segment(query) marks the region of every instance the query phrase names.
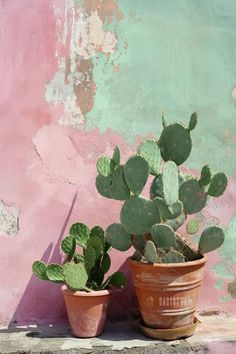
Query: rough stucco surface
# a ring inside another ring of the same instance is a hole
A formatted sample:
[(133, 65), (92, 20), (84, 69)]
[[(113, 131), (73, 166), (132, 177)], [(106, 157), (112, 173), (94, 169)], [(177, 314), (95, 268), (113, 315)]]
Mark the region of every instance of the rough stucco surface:
[[(194, 149), (191, 157), (185, 164), (184, 168), (198, 175), (202, 165), (209, 161), (213, 168), (226, 171), (229, 176), (229, 187), (223, 198), (211, 200), (204, 212), (195, 216), (200, 226), (199, 232), (191, 237), (194, 243), (203, 227), (215, 223), (223, 224), (226, 230), (226, 242), (220, 250), (210, 254), (206, 269), (199, 309), (224, 311), (235, 313), (236, 282), (235, 251), (236, 213), (235, 208), (236, 154), (236, 89), (235, 2), (182, 0), (177, 3), (154, 0), (141, 1), (89, 0), (8, 1), (0, 0), (0, 71), (2, 88), (0, 97), (1, 131), (0, 144), (1, 154), (0, 165), (1, 199), (0, 214), (0, 241), (1, 265), (0, 282), (3, 286), (0, 299), (0, 322), (43, 323), (64, 321), (65, 311), (59, 287), (41, 281), (31, 276), (31, 264), (36, 259), (53, 262), (61, 260), (59, 243), (71, 223), (80, 220), (91, 226), (99, 224), (105, 227), (119, 218), (120, 202), (105, 200), (96, 192), (95, 183), (96, 170), (95, 163), (100, 154), (110, 154), (115, 146), (119, 144), (124, 159), (133, 151), (137, 142), (144, 137), (158, 135), (161, 129), (161, 111), (166, 110), (169, 121), (179, 120), (187, 122), (191, 113), (197, 109), (200, 116), (198, 128), (193, 132)], [(124, 317), (129, 313), (135, 314), (133, 293), (131, 284), (125, 292), (116, 294), (109, 316)], [(112, 251), (113, 269), (122, 268), (129, 274), (125, 260), (129, 254)]]

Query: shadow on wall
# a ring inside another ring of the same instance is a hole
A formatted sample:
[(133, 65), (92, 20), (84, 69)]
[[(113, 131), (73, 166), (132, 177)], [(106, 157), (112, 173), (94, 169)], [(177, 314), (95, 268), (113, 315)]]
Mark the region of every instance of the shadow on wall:
[[(32, 275), (21, 299), (9, 323), (8, 327), (15, 327), (21, 325), (27, 325), (34, 324), (38, 325), (53, 324), (60, 324), (68, 322), (66, 310), (63, 297), (60, 291), (61, 286), (62, 285), (44, 281)], [(108, 319), (118, 321), (123, 319), (136, 318), (138, 317), (138, 312), (128, 263), (128, 259), (118, 270), (124, 272), (127, 278), (127, 287), (124, 289), (119, 289), (113, 293), (112, 302), (109, 308), (108, 315)], [(61, 263), (62, 259), (60, 247), (61, 241), (64, 236), (77, 198), (78, 192), (76, 191), (69, 211), (64, 223), (57, 242), (55, 246), (51, 243), (50, 243), (40, 260), (47, 263)], [(29, 321), (29, 313), (31, 318)]]
[[(14, 327), (18, 325), (25, 325), (29, 324), (28, 316), (29, 312), (31, 315), (31, 324), (44, 324), (65, 322), (67, 318), (63, 297), (59, 295), (61, 286), (62, 285), (44, 281), (32, 275), (21, 299), (9, 323), (9, 327)], [(56, 244), (53, 249), (53, 242), (49, 245), (40, 260), (47, 263), (61, 263), (62, 259), (60, 249), (60, 244), (63, 237), (74, 207), (78, 195), (78, 191), (76, 190), (72, 203), (64, 223)], [(52, 249), (53, 253), (51, 255)]]

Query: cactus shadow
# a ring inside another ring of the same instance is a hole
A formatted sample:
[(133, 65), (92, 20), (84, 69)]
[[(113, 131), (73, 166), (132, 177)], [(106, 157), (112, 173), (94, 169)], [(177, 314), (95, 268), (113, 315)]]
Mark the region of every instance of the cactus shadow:
[[(45, 324), (45, 322), (52, 324), (65, 323), (67, 316), (63, 298), (60, 293), (61, 284), (53, 284), (50, 282), (43, 281), (33, 275), (32, 275), (27, 285), (23, 295), (8, 325), (8, 328), (13, 328), (22, 325), (36, 324), (38, 325)], [(55, 245), (51, 242), (42, 255), (41, 260), (46, 263), (60, 263), (62, 260), (60, 249), (60, 244), (63, 237), (71, 215), (79, 192), (76, 190), (74, 197), (67, 215), (62, 226), (58, 239)], [(29, 312), (31, 319), (29, 322)]]

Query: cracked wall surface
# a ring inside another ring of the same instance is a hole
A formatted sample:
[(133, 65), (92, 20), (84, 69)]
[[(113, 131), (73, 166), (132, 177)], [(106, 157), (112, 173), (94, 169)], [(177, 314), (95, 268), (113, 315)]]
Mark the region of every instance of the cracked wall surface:
[[(205, 163), (211, 163), (213, 170), (225, 170), (229, 178), (229, 187), (222, 198), (211, 200), (204, 211), (187, 219), (195, 224), (195, 229), (182, 229), (182, 233), (195, 244), (203, 228), (214, 223), (223, 225), (226, 232), (226, 241), (222, 248), (210, 255), (206, 269), (199, 309), (236, 313), (235, 303), (236, 293), (236, 258), (234, 250), (236, 221), (235, 211), (236, 197), (236, 128), (235, 111), (236, 88), (235, 1), (207, 1), (181, 0), (177, 3), (154, 0), (141, 1), (115, 0), (22, 0), (0, 1), (0, 73), (2, 88), (0, 95), (0, 114), (1, 118), (0, 145), (1, 156), (0, 163), (0, 246), (2, 270), (0, 274), (0, 282), (5, 286), (0, 301), (0, 323), (53, 323), (65, 320), (65, 307), (58, 286), (43, 282), (31, 276), (31, 264), (36, 259), (53, 262), (61, 261), (60, 239), (67, 234), (70, 224), (76, 221), (86, 222), (91, 227), (98, 224), (104, 227), (119, 220), (120, 201), (104, 200), (95, 189), (96, 161), (101, 154), (111, 154), (116, 145), (120, 146), (124, 160), (135, 151), (136, 144), (144, 137), (158, 136), (161, 130), (161, 114), (164, 109), (167, 113), (167, 120), (187, 122), (191, 113), (197, 110), (200, 118), (198, 126), (192, 135), (194, 148), (190, 159), (186, 161), (183, 168), (197, 176)], [(114, 296), (113, 305), (110, 309), (110, 317), (120, 318), (137, 313), (131, 284), (125, 291)], [(112, 252), (112, 272), (120, 268), (129, 275), (126, 259), (130, 253)]]

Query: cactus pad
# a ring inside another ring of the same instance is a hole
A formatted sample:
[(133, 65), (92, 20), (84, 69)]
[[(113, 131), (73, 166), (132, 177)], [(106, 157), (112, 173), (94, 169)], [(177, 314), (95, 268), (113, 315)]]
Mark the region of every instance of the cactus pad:
[(102, 260), (101, 265), (101, 270), (104, 274), (107, 273), (110, 268), (111, 264), (111, 260), (109, 255), (106, 253), (105, 253)]
[(196, 179), (191, 179), (186, 181), (180, 186), (179, 193), (179, 198), (182, 202), (184, 207), (185, 212), (188, 214), (193, 214), (198, 212), (203, 209), (206, 205), (207, 201), (207, 195), (204, 190)]
[(86, 225), (82, 223), (76, 223), (72, 225), (69, 232), (71, 236), (74, 236), (76, 241), (76, 244), (80, 246), (85, 247), (90, 235), (90, 231)]
[(74, 236), (68, 236), (64, 238), (61, 243), (61, 248), (64, 253), (70, 256), (70, 258), (72, 258), (75, 252), (76, 246), (76, 241)]
[(215, 174), (212, 179), (208, 190), (207, 193), (209, 195), (214, 197), (218, 197), (222, 195), (224, 192), (227, 186), (228, 181), (226, 175), (222, 172), (218, 172), (220, 173)]
[(98, 175), (96, 178), (96, 187), (98, 192), (103, 196), (107, 198), (111, 198), (110, 193), (110, 186), (112, 182), (112, 177), (110, 176), (105, 177), (101, 175)]
[(195, 219), (193, 219), (189, 221), (187, 225), (186, 230), (188, 234), (195, 234), (197, 231), (198, 233), (199, 227), (200, 226), (198, 221)]
[(62, 266), (57, 264), (49, 264), (46, 269), (46, 273), (49, 280), (55, 282), (59, 283), (63, 283), (64, 281), (64, 270)]
[(120, 151), (119, 146), (116, 146), (114, 150), (112, 159), (114, 163), (118, 166), (120, 165)]
[(176, 164), (172, 161), (169, 161), (164, 164), (163, 170), (163, 174), (162, 178), (163, 182), (163, 188), (164, 200), (168, 206), (176, 202), (179, 198), (178, 193), (179, 195), (179, 177), (178, 168)]
[(154, 198), (158, 197), (163, 199), (163, 179), (161, 174), (159, 175), (153, 179), (150, 189), (150, 199), (154, 199)]
[(171, 215), (168, 205), (164, 202), (163, 198), (157, 197), (153, 199), (153, 202), (154, 204), (157, 208), (158, 209), (161, 220), (165, 220), (172, 216)]
[(124, 251), (128, 250), (131, 246), (132, 244), (131, 235), (127, 232), (126, 232), (124, 228), (121, 224), (115, 223), (109, 226), (106, 231), (106, 239), (111, 246), (116, 249), (120, 251)]
[(165, 224), (155, 224), (157, 225), (153, 225), (151, 231), (152, 238), (157, 248), (168, 249), (176, 246), (176, 240), (175, 233), (171, 227)]
[(151, 227), (156, 223), (160, 222), (160, 218), (159, 213), (153, 202), (149, 201), (142, 197), (131, 197), (125, 202), (121, 210), (120, 216), (121, 218), (121, 222), (127, 232), (131, 234), (138, 235), (150, 232)]
[(87, 272), (89, 274), (91, 270), (95, 265), (97, 257), (96, 250), (92, 247), (94, 246), (88, 245), (84, 250), (83, 254), (84, 256), (84, 265)]
[(49, 280), (46, 273), (47, 265), (43, 262), (39, 261), (35, 261), (32, 266), (32, 270), (33, 274), (40, 278), (40, 279), (45, 280)]
[(182, 164), (189, 156), (192, 148), (192, 144), (191, 137), (189, 131), (180, 124), (176, 123), (168, 126), (163, 130), (159, 141), (159, 146), (161, 151), (161, 155), (164, 161), (169, 161), (169, 160), (173, 161), (178, 165)]
[(88, 275), (86, 271), (85, 267), (83, 263), (74, 264), (70, 262), (64, 265), (64, 272), (65, 282), (68, 287), (72, 290), (83, 290), (86, 288), (86, 284), (88, 279)]
[(104, 244), (105, 240), (105, 233), (103, 229), (99, 226), (95, 226), (91, 229), (90, 234), (90, 238), (95, 237), (99, 237), (103, 244)]
[(110, 278), (109, 283), (109, 285), (111, 285), (115, 287), (122, 288), (126, 286), (127, 282), (125, 275), (121, 272), (118, 271), (118, 272), (113, 273)]
[(130, 191), (126, 183), (124, 176), (124, 167), (122, 166), (118, 166), (120, 167), (117, 167), (112, 176), (112, 179), (111, 184), (109, 188), (110, 197), (117, 200), (125, 200), (129, 198), (130, 196)]
[(145, 251), (144, 256), (148, 262), (153, 263), (157, 263), (158, 259), (156, 248), (156, 247), (153, 241), (149, 240), (148, 240), (145, 247)]
[(208, 253), (209, 252), (214, 250), (222, 245), (224, 241), (225, 235), (224, 237), (224, 232), (221, 227), (217, 226), (211, 226), (207, 228), (206, 228), (201, 235), (198, 249), (200, 254)]
[(147, 181), (149, 174), (149, 165), (147, 161), (143, 158), (137, 155), (130, 158), (129, 159), (126, 163), (124, 167), (124, 175), (127, 185), (131, 192), (135, 195), (139, 195), (142, 191)]
[(85, 252), (87, 248), (92, 247), (95, 251), (96, 255), (96, 259), (99, 259), (102, 253), (103, 253), (103, 249), (104, 245), (99, 237), (93, 236), (95, 237), (90, 238), (84, 251)]
[(96, 165), (98, 173), (103, 176), (106, 177), (112, 174), (115, 168), (115, 164), (111, 158), (104, 156), (102, 157), (100, 157), (97, 161), (97, 165)]
[(145, 140), (138, 146), (137, 153), (147, 161), (149, 165), (150, 173), (154, 175), (158, 175), (160, 172), (160, 168), (161, 156), (159, 147), (157, 141), (153, 140)]
[(178, 200), (179, 201), (177, 201), (169, 206), (169, 210), (171, 215), (170, 216), (168, 219), (174, 219), (178, 217), (182, 212), (183, 210), (183, 206), (182, 202)]
[(198, 114), (199, 113), (195, 112), (191, 115), (188, 128), (189, 132), (190, 131), (194, 129), (196, 127), (198, 119)]
[(165, 224), (169, 226), (175, 231), (182, 225), (184, 224), (186, 217), (185, 218), (185, 213), (182, 211), (180, 215), (177, 217), (173, 219), (167, 220), (166, 219)]
[(81, 255), (77, 253), (75, 253), (73, 259), (75, 263), (85, 262), (84, 261), (84, 257)]
[(164, 263), (181, 263), (185, 261), (185, 259), (183, 255), (179, 252), (174, 250), (172, 250), (166, 254), (163, 260)]
[(205, 186), (206, 186), (210, 183), (211, 179), (211, 171), (209, 166), (207, 165), (203, 166), (203, 167), (201, 171), (201, 176), (199, 181), (200, 185), (204, 187)]

